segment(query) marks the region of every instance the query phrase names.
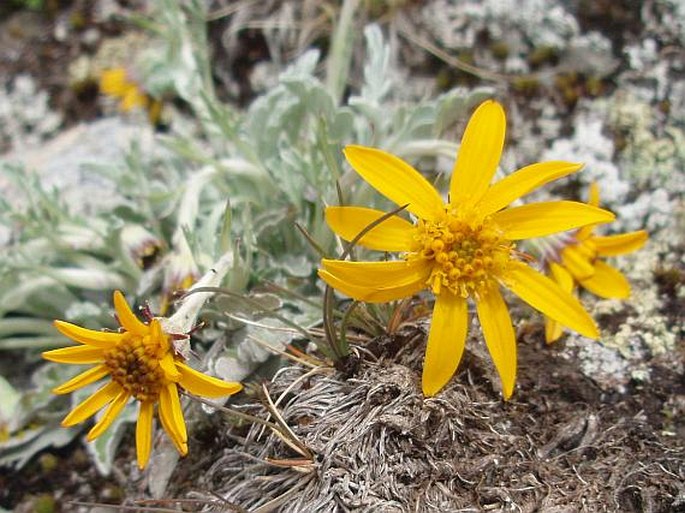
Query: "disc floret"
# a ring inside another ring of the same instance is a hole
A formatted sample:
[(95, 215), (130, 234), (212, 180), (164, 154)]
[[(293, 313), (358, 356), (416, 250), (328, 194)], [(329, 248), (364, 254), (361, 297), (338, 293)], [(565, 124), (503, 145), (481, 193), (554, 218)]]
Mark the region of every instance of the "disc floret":
[(469, 212), (465, 213), (447, 204), (444, 215), (435, 221), (419, 220), (414, 238), (417, 250), (409, 254), (409, 259), (421, 258), (433, 265), (427, 284), (433, 293), (437, 295), (446, 290), (464, 299), (469, 297), (478, 298), (497, 283), (498, 278), (503, 275), (510, 260), (514, 245), (504, 238), (501, 229), (488, 217), (481, 219)]
[[(104, 363), (112, 377), (112, 380), (119, 384), (128, 394), (140, 401), (157, 400), (162, 389), (171, 381), (162, 368), (161, 361), (171, 350), (167, 335), (159, 330), (151, 330), (149, 334), (141, 336), (130, 333), (112, 348), (104, 351), (103, 357)], [(159, 323), (156, 319), (152, 323)]]

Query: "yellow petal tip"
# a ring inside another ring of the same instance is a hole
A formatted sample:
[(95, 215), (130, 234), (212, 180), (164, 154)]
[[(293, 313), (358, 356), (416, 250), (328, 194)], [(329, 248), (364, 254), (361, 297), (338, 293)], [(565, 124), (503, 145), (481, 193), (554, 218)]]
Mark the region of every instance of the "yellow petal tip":
[(436, 396), (446, 385), (448, 383), (441, 383), (436, 380), (429, 377), (427, 378), (424, 376), (422, 380), (422, 392), (424, 396), (428, 398)]
[(440, 388), (435, 389), (437, 388), (430, 386), (424, 386), (426, 385), (422, 386), (422, 392), (425, 397), (428, 398), (434, 397), (440, 390)]

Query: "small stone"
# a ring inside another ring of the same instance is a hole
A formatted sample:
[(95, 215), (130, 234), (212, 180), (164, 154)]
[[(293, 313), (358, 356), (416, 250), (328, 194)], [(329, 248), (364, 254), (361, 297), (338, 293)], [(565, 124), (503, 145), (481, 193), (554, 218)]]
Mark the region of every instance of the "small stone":
[(82, 43), (89, 48), (95, 48), (96, 44), (100, 41), (101, 37), (101, 33), (98, 29), (94, 27), (90, 27), (84, 31), (81, 37)]

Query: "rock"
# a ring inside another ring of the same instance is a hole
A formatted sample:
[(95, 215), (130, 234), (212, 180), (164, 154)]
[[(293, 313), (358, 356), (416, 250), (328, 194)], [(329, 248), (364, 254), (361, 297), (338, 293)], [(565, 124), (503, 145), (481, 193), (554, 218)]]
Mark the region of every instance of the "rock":
[[(40, 146), (30, 147), (10, 153), (3, 158), (4, 163), (23, 166), (28, 172), (35, 172), (47, 189), (53, 188), (61, 192), (62, 200), (75, 211), (85, 214), (102, 210), (113, 204), (117, 196), (114, 184), (104, 174), (105, 166), (113, 165), (122, 160), (134, 141), (144, 147), (151, 145), (154, 134), (150, 126), (134, 124), (119, 118), (107, 118), (90, 123), (83, 123), (61, 133), (53, 139)], [(20, 204), (21, 199), (7, 178), (0, 175), (0, 190), (9, 201)], [(103, 166), (103, 173), (93, 171), (94, 167)]]

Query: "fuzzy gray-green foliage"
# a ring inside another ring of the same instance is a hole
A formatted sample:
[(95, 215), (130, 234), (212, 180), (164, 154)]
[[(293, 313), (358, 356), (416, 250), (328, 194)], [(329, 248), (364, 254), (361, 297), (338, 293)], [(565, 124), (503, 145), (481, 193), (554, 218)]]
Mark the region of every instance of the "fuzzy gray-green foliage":
[[(323, 207), (339, 202), (335, 184), (340, 184), (346, 202), (371, 204), (367, 188), (354, 179), (340, 153), (345, 144), (368, 144), (385, 149), (407, 158), (435, 157), (453, 152), (455, 144), (439, 139), (443, 129), (483, 97), (486, 92), (451, 91), (433, 100), (405, 104), (393, 93), (400, 87), (390, 59), (391, 50), (377, 25), (365, 28), (366, 56), (361, 90), (341, 104), (340, 85), (349, 77), (319, 77), (320, 52), (309, 49), (281, 71), (276, 85), (255, 100), (245, 112), (219, 102), (212, 87), (204, 3), (157, 0), (155, 17), (140, 22), (157, 35), (158, 44), (141, 57), (140, 67), (152, 93), (171, 92), (189, 104), (192, 115), (175, 121), (169, 134), (157, 136), (158, 151), (148, 154), (137, 144), (118, 162), (103, 163), (90, 169), (112, 181), (112, 200), (106, 209), (87, 214), (77, 212), (23, 169), (4, 167), (24, 196), (23, 205), (0, 203), (0, 219), (11, 228), (11, 243), (0, 251), (0, 350), (31, 349), (24, 358), (35, 363), (38, 349), (60, 346), (67, 342), (50, 328), (51, 319), (65, 319), (93, 329), (117, 327), (111, 318), (111, 290), (121, 289), (130, 301), (137, 297), (158, 306), (168, 275), (190, 268), (205, 272), (225, 252), (233, 249), (235, 260), (224, 285), (235, 293), (247, 293), (250, 283), (267, 279), (316, 298), (315, 270), (320, 256), (293, 226), (297, 221), (328, 255), (334, 253), (336, 245), (324, 222)], [(10, 428), (10, 442), (0, 445), (0, 463), (20, 465), (44, 446), (66, 444), (79, 430), (61, 430), (57, 424), (72, 404), (46, 392), (66, 379), (63, 365), (45, 364), (32, 384), (23, 386), (21, 423)], [(209, 351), (208, 367), (226, 378), (249, 375), (270, 354), (252, 340), (266, 337), (264, 327), (249, 326), (231, 337), (240, 324), (227, 314), (226, 297), (209, 314), (214, 323), (201, 335), (205, 345), (194, 348), (201, 354)], [(306, 328), (318, 321), (314, 303), (292, 296), (262, 310), (242, 313), (264, 325), (280, 325), (284, 319)], [(135, 416), (127, 413), (90, 451), (102, 473), (110, 470), (122, 426)], [(141, 269), (134, 252), (143, 242), (157, 245), (158, 258)], [(28, 422), (37, 427), (32, 439), (20, 446), (12, 444), (27, 433)], [(265, 342), (279, 346), (290, 341), (294, 335), (287, 334)], [(352, 58), (348, 47), (332, 54), (342, 60)], [(350, 62), (329, 63), (328, 70), (348, 69)], [(352, 44), (351, 38), (338, 38), (339, 44)]]

